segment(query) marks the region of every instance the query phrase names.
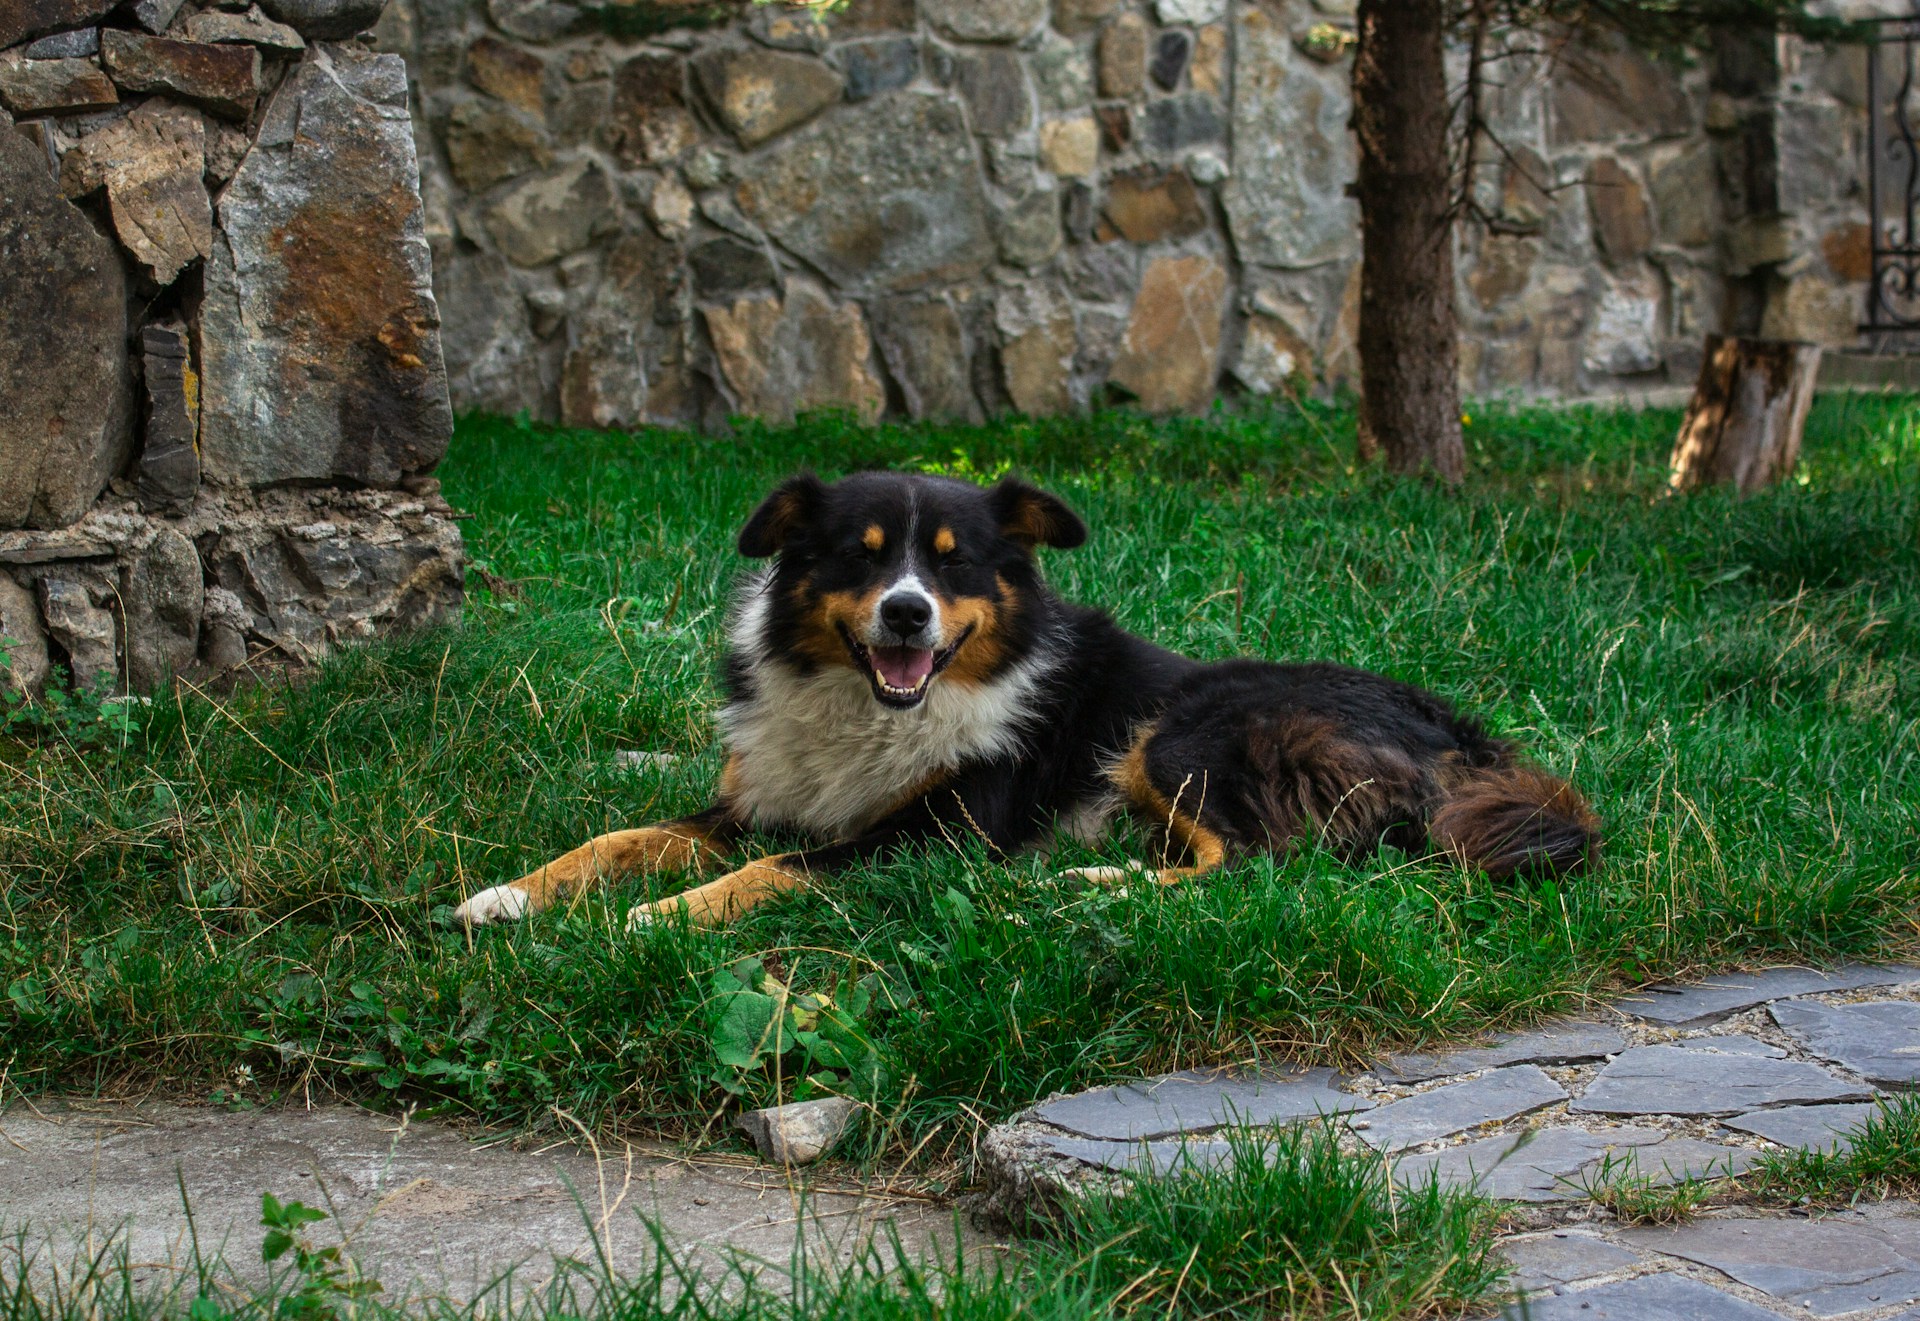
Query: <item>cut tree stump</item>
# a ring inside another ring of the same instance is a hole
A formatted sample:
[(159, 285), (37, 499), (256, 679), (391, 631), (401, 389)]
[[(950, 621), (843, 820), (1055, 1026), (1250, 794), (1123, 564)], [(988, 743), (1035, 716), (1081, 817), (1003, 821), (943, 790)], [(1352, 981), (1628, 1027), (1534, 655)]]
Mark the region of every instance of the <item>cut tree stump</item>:
[(1677, 492), (1731, 481), (1743, 495), (1782, 479), (1793, 469), (1800, 451), (1805, 420), (1812, 400), (1822, 350), (1817, 344), (1708, 335), (1700, 374), (1670, 459), (1670, 487)]

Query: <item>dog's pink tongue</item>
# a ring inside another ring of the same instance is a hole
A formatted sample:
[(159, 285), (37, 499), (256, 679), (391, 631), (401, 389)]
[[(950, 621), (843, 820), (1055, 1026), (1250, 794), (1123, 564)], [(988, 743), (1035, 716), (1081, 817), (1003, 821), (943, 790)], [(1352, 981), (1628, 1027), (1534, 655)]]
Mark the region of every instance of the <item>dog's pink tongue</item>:
[(931, 649), (900, 647), (875, 647), (870, 653), (876, 671), (887, 684), (896, 689), (907, 690), (915, 689), (931, 674), (935, 655)]

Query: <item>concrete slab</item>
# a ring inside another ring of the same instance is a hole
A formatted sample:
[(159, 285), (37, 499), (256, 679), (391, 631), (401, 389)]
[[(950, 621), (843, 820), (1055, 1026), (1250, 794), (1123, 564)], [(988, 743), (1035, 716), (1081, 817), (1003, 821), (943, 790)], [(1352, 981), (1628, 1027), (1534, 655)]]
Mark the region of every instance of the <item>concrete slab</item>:
[(0, 1236), (24, 1226), (28, 1242), (64, 1264), (78, 1238), (123, 1226), (132, 1259), (184, 1270), (192, 1261), (180, 1187), (183, 1181), (204, 1249), (222, 1248), (241, 1276), (258, 1279), (261, 1195), (267, 1192), (336, 1213), (311, 1231), (317, 1243), (337, 1242), (344, 1229), (351, 1254), (394, 1295), (410, 1286), (466, 1299), (512, 1265), (522, 1285), (550, 1277), (555, 1257), (591, 1261), (597, 1232), (617, 1270), (636, 1271), (647, 1262), (650, 1239), (638, 1217), (654, 1217), (690, 1265), (718, 1267), (731, 1250), (783, 1267), (804, 1227), (809, 1252), (846, 1255), (884, 1223), (895, 1225), (910, 1250), (923, 1251), (959, 1233), (952, 1210), (816, 1186), (744, 1161), (684, 1160), (660, 1151), (602, 1150), (600, 1161), (569, 1143), (534, 1152), (499, 1144), (484, 1148), (444, 1125), (387, 1118), (342, 1106), (241, 1113), (163, 1105), (74, 1107), (0, 1113)]

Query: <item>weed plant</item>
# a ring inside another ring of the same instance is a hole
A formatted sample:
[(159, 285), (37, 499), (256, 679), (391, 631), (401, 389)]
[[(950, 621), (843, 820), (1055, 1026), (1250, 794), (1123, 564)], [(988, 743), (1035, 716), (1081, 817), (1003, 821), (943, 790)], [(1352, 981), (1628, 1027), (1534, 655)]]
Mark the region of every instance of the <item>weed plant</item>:
[[(0, 1072), (7, 1090), (174, 1088), (253, 1105), (290, 1093), (412, 1100), (505, 1124), (554, 1125), (554, 1112), (666, 1137), (718, 1133), (720, 1107), (840, 1089), (867, 1104), (864, 1152), (957, 1172), (978, 1126), (1051, 1091), (1159, 1069), (1260, 1059), (1347, 1063), (1374, 1049), (1534, 1019), (1641, 980), (1726, 966), (1879, 957), (1911, 950), (1920, 932), (1920, 414), (1902, 397), (1839, 396), (1817, 402), (1795, 480), (1753, 497), (1663, 494), (1674, 413), (1487, 408), (1470, 420), (1471, 478), (1455, 497), (1350, 465), (1352, 414), (1319, 406), (1158, 423), (1126, 413), (976, 428), (862, 427), (831, 417), (719, 436), (589, 434), (482, 416), (462, 420), (443, 474), (475, 557), (466, 625), (345, 651), (309, 673), (213, 698), (189, 688), (132, 711), (132, 729), (80, 749), (57, 724), (0, 738)], [(623, 931), (627, 906), (685, 884), (662, 876), (515, 925), (465, 934), (443, 923), (452, 905), (598, 833), (704, 806), (720, 767), (709, 724), (736, 530), (760, 494), (801, 465), (832, 475), (869, 463), (986, 478), (1014, 468), (1059, 490), (1088, 516), (1090, 544), (1045, 563), (1059, 589), (1193, 655), (1329, 659), (1381, 670), (1450, 695), (1578, 783), (1608, 823), (1607, 859), (1597, 873), (1564, 885), (1497, 885), (1440, 861), (1385, 854), (1353, 867), (1311, 847), (1171, 888), (1098, 889), (1048, 880), (1058, 868), (1139, 856), (1140, 840), (1006, 859), (967, 839), (841, 876), (720, 931)], [(845, 1067), (781, 1034), (774, 1050), (738, 1040), (733, 985), (795, 1012), (832, 1004)], [(618, 749), (668, 751), (680, 760), (619, 767)], [(777, 984), (724, 981), (749, 959)]]

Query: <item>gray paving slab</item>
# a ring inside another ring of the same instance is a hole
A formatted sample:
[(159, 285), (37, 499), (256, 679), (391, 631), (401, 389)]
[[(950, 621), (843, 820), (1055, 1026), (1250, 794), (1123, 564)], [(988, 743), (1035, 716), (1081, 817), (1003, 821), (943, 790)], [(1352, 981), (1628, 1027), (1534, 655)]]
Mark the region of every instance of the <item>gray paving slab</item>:
[(1731, 1294), (1683, 1276), (1666, 1273), (1599, 1285), (1589, 1289), (1510, 1303), (1502, 1315), (1514, 1321), (1778, 1321), (1782, 1313), (1752, 1304)]
[(1232, 1146), (1224, 1141), (1197, 1139), (1183, 1141), (1178, 1139), (1153, 1142), (1121, 1142), (1049, 1135), (1044, 1138), (1045, 1145), (1057, 1153), (1090, 1165), (1118, 1171), (1166, 1173), (1181, 1169), (1209, 1168), (1223, 1163), (1231, 1157)]
[(1498, 1251), (1513, 1267), (1512, 1284), (1523, 1293), (1626, 1271), (1640, 1260), (1635, 1253), (1592, 1234), (1558, 1229), (1550, 1233), (1506, 1240)]
[(1640, 1149), (1632, 1153), (1632, 1172), (1658, 1183), (1671, 1183), (1690, 1178), (1721, 1178), (1742, 1173), (1757, 1163), (1760, 1154), (1748, 1148), (1720, 1144), (1686, 1136), (1674, 1136), (1655, 1146)]
[(1581, 1172), (1610, 1153), (1621, 1154), (1662, 1142), (1668, 1136), (1661, 1130), (1641, 1125), (1594, 1130), (1566, 1127), (1545, 1128), (1518, 1134), (1507, 1134), (1399, 1159), (1394, 1176), (1404, 1185), (1417, 1185), (1435, 1173), (1444, 1185), (1470, 1188), (1495, 1199), (1537, 1203), (1571, 1200), (1583, 1196), (1579, 1185)]
[(1791, 1304), (1795, 1309), (1823, 1317), (1896, 1305), (1920, 1295), (1920, 1219), (1866, 1221), (1851, 1218), (1703, 1220), (1671, 1229), (1635, 1230), (1620, 1233), (1619, 1240), (1636, 1248), (1667, 1254), (1713, 1268), (1746, 1285)]
[(19, 1107), (0, 1113), (0, 1241), (12, 1245), (16, 1230), (47, 1265), (71, 1265), (75, 1244), (118, 1229), (133, 1261), (185, 1270), (193, 1259), (178, 1179), (184, 1182), (202, 1246), (223, 1249), (233, 1270), (258, 1283), (261, 1196), (269, 1192), (339, 1213), (310, 1232), (320, 1245), (336, 1244), (344, 1227), (352, 1256), (382, 1279), (389, 1299), (412, 1288), (469, 1299), (510, 1266), (522, 1288), (552, 1276), (555, 1258), (596, 1261), (595, 1231), (614, 1269), (627, 1275), (649, 1264), (654, 1242), (639, 1217), (655, 1218), (688, 1267), (715, 1270), (733, 1249), (770, 1263), (786, 1263), (803, 1231), (808, 1250), (843, 1256), (890, 1225), (915, 1253), (950, 1251), (954, 1233), (979, 1242), (972, 1230), (957, 1231), (952, 1211), (838, 1191), (735, 1161), (684, 1159), (672, 1153), (602, 1148), (600, 1160), (564, 1142), (542, 1151), (476, 1147), (465, 1134), (438, 1123), (401, 1121), (342, 1106), (245, 1112), (161, 1105), (67, 1108), (42, 1101), (40, 1113)]
[(1880, 1085), (1905, 1088), (1920, 1084), (1920, 1003), (1905, 1001), (1875, 1001), (1835, 1005), (1818, 1002), (1789, 1002), (1771, 1006), (1769, 1013), (1783, 1029), (1814, 1053), (1841, 1064)]
[(1726, 974), (1690, 984), (1662, 983), (1630, 993), (1617, 1001), (1614, 1007), (1641, 1020), (1672, 1026), (1692, 1026), (1708, 1023), (1769, 1001), (1819, 993), (1920, 982), (1920, 968), (1898, 965), (1875, 967), (1848, 965), (1828, 973), (1810, 969), (1778, 968), (1749, 973)]
[(1716, 1053), (1772, 1058), (1786, 1058), (1788, 1054), (1785, 1050), (1746, 1035), (1730, 1034), (1685, 1039), (1668, 1043), (1678, 1048), (1693, 1050), (1703, 1050)]
[(1617, 1055), (1570, 1106), (1572, 1112), (1623, 1115), (1723, 1116), (1779, 1104), (1872, 1100), (1872, 1091), (1840, 1079), (1813, 1064), (1797, 1060), (1731, 1055), (1662, 1045), (1637, 1047)]
[(1356, 1134), (1376, 1150), (1396, 1152), (1489, 1123), (1508, 1120), (1566, 1099), (1568, 1093), (1539, 1067), (1529, 1064), (1499, 1069), (1386, 1104), (1355, 1123)]
[(1822, 1105), (1791, 1106), (1753, 1112), (1721, 1121), (1724, 1127), (1762, 1137), (1786, 1147), (1829, 1153), (1846, 1150), (1852, 1145), (1850, 1135), (1858, 1131), (1879, 1108), (1873, 1103), (1839, 1103)]
[(1033, 1109), (1030, 1116), (1083, 1137), (1134, 1142), (1187, 1133), (1202, 1133), (1232, 1125), (1267, 1125), (1373, 1109), (1374, 1101), (1338, 1090), (1339, 1075), (1325, 1067), (1288, 1074), (1239, 1071), (1189, 1071), (1146, 1082), (1100, 1089), (1048, 1102)]
[(1501, 1036), (1484, 1046), (1429, 1053), (1412, 1053), (1392, 1056), (1375, 1070), (1376, 1075), (1389, 1082), (1416, 1082), (1518, 1064), (1560, 1064), (1584, 1062), (1603, 1058), (1628, 1048), (1629, 1041), (1619, 1027), (1593, 1020), (1564, 1020), (1522, 1032)]

